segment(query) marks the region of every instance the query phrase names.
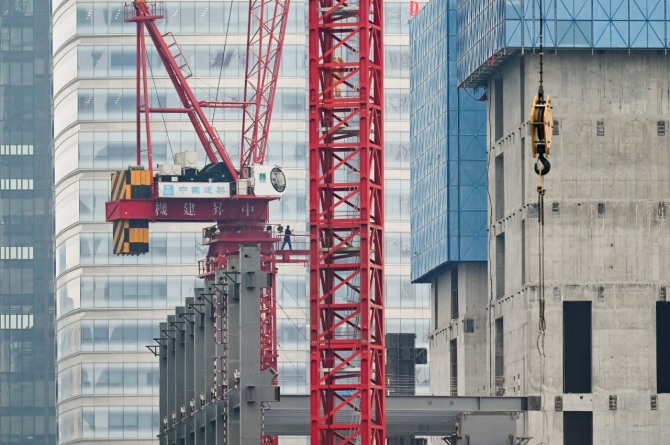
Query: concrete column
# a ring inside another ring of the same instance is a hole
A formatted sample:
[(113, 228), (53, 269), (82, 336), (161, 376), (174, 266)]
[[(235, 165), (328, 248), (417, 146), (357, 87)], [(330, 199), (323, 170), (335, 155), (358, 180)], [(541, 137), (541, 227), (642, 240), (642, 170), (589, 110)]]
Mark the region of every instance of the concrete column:
[(159, 414), (160, 418), (160, 425), (159, 430), (162, 434), (165, 430), (164, 419), (168, 419), (169, 415), (168, 408), (169, 400), (167, 396), (168, 392), (168, 352), (169, 340), (163, 333), (167, 328), (167, 323), (160, 323), (159, 325), (160, 331), (159, 336), (162, 340), (159, 346), (159, 367), (160, 389)]

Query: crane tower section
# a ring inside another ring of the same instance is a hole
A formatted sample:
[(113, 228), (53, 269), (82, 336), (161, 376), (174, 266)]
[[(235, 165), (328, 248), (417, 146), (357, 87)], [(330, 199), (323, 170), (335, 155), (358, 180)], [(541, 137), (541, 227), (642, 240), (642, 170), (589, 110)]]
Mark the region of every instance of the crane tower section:
[(385, 379), (383, 243), (384, 208), (383, 143), (383, 2), (379, 0), (317, 0), (309, 2), (309, 108), (310, 232), (310, 392), (311, 409), (310, 430), (312, 444), (338, 444), (383, 445), (385, 441)]

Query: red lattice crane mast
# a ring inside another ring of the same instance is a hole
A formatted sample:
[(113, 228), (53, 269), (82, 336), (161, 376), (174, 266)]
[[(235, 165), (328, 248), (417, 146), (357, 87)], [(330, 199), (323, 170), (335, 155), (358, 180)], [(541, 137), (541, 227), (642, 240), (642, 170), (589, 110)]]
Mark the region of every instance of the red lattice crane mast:
[[(155, 21), (164, 17), (163, 3), (136, 0), (125, 7), (125, 21), (137, 23), (137, 99), (136, 108), (137, 130), (137, 166), (113, 174), (111, 200), (106, 205), (106, 220), (114, 223), (113, 246), (116, 254), (133, 255), (147, 252), (149, 244), (149, 222), (204, 222), (212, 225), (202, 232), (209, 245), (207, 259), (200, 263), (200, 278), (212, 278), (218, 268), (226, 266), (229, 257), (239, 251), (240, 244), (251, 243), (261, 245), (262, 268), (274, 277), (275, 267), (274, 243), (278, 240), (266, 228), (269, 218), (269, 202), (279, 198), (287, 183), (280, 168), (264, 165), (270, 123), (288, 15), (290, 0), (249, 0), (249, 20), (244, 95), (241, 102), (211, 101), (198, 101), (186, 79), (192, 74), (171, 33), (161, 34)], [(151, 132), (151, 113), (179, 113), (187, 116), (207, 157), (207, 163), (202, 169), (197, 163), (195, 152), (178, 153), (173, 164), (154, 166)], [(243, 117), (239, 167), (233, 164), (219, 136), (203, 111), (207, 107), (232, 107), (242, 109)], [(151, 104), (147, 72), (147, 52), (146, 33), (150, 37), (180, 100), (181, 107), (155, 106)], [(276, 304), (273, 286), (263, 289), (261, 297), (261, 369), (277, 369)], [(226, 397), (226, 366), (224, 356), (217, 358), (213, 395), (220, 400)], [(217, 321), (216, 342), (225, 346), (223, 322)], [(264, 436), (263, 443), (275, 443), (277, 438)], [(145, 160), (147, 168), (140, 167)]]
[(385, 368), (383, 242), (384, 207), (383, 112), (383, 28), (381, 0), (314, 0), (309, 2), (309, 141), (310, 215), (310, 357), (311, 443), (315, 445), (385, 445)]

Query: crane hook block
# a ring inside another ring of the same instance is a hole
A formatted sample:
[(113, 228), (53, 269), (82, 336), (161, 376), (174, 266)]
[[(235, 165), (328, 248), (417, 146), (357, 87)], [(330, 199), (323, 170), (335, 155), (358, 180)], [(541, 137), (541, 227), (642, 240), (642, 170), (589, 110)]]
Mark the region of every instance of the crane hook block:
[[(544, 160), (548, 164), (546, 160), (550, 153), (553, 130), (553, 118), (551, 102), (551, 98), (547, 96), (546, 101), (542, 98), (535, 97), (533, 103), (530, 118), (531, 141), (532, 147), (532, 154), (533, 158), (539, 157), (540, 160)], [(548, 174), (548, 169), (542, 173)]]

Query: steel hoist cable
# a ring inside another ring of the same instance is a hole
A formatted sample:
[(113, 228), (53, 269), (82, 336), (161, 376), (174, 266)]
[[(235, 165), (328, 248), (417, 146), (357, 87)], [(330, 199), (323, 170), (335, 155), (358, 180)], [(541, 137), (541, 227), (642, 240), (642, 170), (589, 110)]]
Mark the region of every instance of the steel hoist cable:
[(539, 0), (539, 83), (537, 96), (533, 99), (530, 121), (532, 156), (535, 160), (534, 171), (538, 176), (537, 189), (538, 233), (538, 292), (539, 308), (537, 346), (540, 362), (540, 371), (541, 375), (540, 390), (543, 417), (542, 436), (541, 444), (548, 443), (547, 431), (548, 421), (544, 400), (545, 369), (546, 365), (545, 346), (546, 325), (545, 312), (545, 259), (544, 226), (545, 219), (544, 198), (545, 194), (544, 177), (552, 170), (548, 159), (551, 147), (551, 142), (553, 131), (553, 120), (551, 99), (548, 95), (545, 99), (543, 80), (544, 26), (544, 18), (543, 1)]
[(551, 100), (548, 95), (545, 99), (543, 84), (543, 65), (544, 35), (543, 1), (539, 0), (540, 9), (539, 18), (540, 27), (539, 36), (539, 82), (538, 93), (533, 101), (530, 119), (531, 140), (532, 148), (532, 156), (535, 160), (534, 170), (538, 177), (537, 188), (538, 200), (537, 204), (539, 228), (539, 267), (538, 274), (540, 314), (539, 327), (540, 334), (544, 334), (546, 327), (546, 322), (544, 316), (545, 305), (544, 292), (544, 199), (545, 192), (544, 185), (544, 177), (550, 172), (551, 166), (548, 159), (551, 147), (551, 141), (553, 129), (553, 117), (551, 109)]

